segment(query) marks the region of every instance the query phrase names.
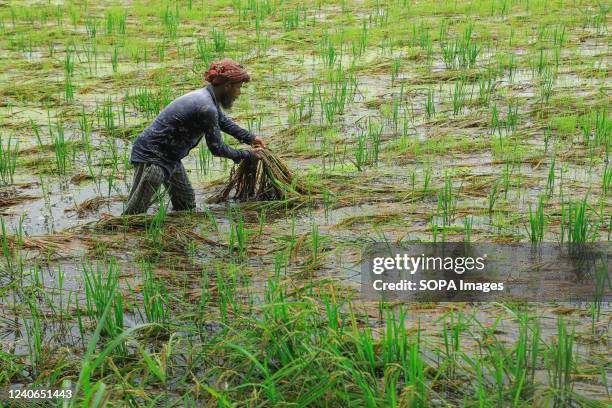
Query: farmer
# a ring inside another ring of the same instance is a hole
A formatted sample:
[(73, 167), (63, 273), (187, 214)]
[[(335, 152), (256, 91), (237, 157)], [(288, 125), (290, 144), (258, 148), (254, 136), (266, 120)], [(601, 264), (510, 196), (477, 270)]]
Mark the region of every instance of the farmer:
[[(250, 76), (242, 66), (228, 58), (212, 63), (203, 78), (210, 83), (205, 87), (188, 93), (172, 101), (136, 139), (132, 148), (130, 162), (135, 165), (135, 173), (127, 204), (123, 214), (134, 214), (146, 212), (163, 183), (171, 198), (173, 210), (177, 211), (195, 209), (195, 195), (181, 160), (197, 145), (204, 135), (208, 147), (213, 155), (232, 159), (236, 164), (245, 158), (262, 159), (261, 151), (266, 146), (262, 139), (237, 125), (219, 109), (219, 105), (225, 109), (229, 109), (240, 94), (242, 83), (250, 81)], [(233, 149), (222, 141), (221, 130), (242, 142), (250, 145), (254, 148), (250, 150)]]

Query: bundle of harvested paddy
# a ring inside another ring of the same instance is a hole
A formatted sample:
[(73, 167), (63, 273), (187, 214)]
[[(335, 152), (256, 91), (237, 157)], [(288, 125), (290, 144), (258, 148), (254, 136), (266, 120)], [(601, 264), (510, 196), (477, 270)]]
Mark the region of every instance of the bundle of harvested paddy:
[(296, 179), (286, 165), (268, 149), (262, 151), (263, 156), (262, 160), (250, 159), (243, 159), (237, 168), (232, 168), (229, 179), (226, 185), (209, 199), (208, 203), (220, 203), (228, 200), (231, 192), (235, 191), (233, 198), (239, 201), (269, 201), (298, 199), (313, 192), (311, 188), (307, 187)]

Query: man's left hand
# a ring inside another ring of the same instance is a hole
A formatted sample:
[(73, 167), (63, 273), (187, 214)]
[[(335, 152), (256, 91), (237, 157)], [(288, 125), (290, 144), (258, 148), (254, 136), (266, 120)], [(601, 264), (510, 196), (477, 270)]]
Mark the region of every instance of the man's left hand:
[(256, 147), (262, 148), (266, 148), (266, 145), (262, 138), (258, 136), (257, 135), (251, 144), (251, 146)]

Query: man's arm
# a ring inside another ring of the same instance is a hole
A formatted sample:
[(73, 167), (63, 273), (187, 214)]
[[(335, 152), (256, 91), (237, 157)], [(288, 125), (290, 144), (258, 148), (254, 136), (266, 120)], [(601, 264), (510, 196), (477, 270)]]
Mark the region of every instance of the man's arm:
[(254, 140), (255, 136), (247, 130), (241, 127), (234, 122), (228, 117), (220, 110), (218, 111), (219, 119), (219, 124), (220, 130), (232, 136), (241, 142), (251, 145)]
[(219, 114), (220, 112), (213, 108), (205, 110), (205, 122), (208, 125), (205, 130), (205, 139), (208, 147), (212, 154), (216, 156), (232, 159), (235, 163), (239, 163), (242, 159), (250, 157), (252, 155), (251, 151), (232, 148), (223, 142), (220, 126)]

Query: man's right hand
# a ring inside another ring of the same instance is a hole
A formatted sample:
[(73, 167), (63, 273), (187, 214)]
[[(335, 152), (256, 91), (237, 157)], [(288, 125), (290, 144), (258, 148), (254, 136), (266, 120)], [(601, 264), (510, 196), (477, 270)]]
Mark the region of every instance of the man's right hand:
[(254, 148), (250, 151), (252, 152), (252, 157), (253, 157), (258, 160), (262, 160), (263, 158), (263, 148)]

